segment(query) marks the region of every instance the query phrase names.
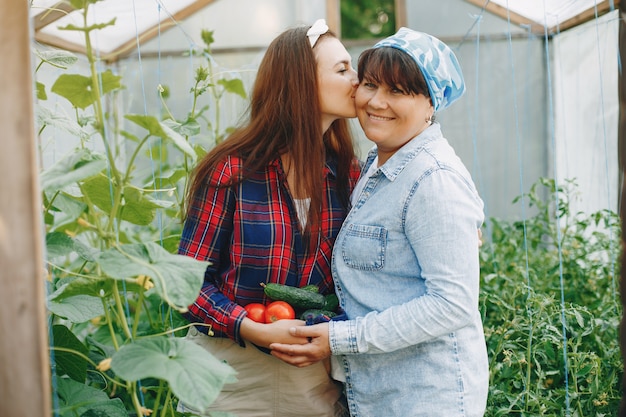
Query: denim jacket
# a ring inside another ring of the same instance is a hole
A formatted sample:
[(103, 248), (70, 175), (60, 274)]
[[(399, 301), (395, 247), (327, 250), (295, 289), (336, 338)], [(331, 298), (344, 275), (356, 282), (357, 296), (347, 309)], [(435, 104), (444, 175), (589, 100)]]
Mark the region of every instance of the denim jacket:
[[(330, 322), (329, 335), (332, 353), (339, 356), (345, 368), (347, 400), (352, 417), (430, 417), (483, 416), (486, 404), (489, 374), (486, 346), (478, 305), (479, 289), (479, 243), (477, 231), (484, 220), (483, 203), (467, 170), (435, 123), (402, 147), (368, 179), (360, 195), (353, 198), (353, 206), (342, 227), (333, 250), (332, 271), (341, 305), (350, 320)], [(370, 153), (362, 172), (366, 173), (377, 155), (376, 147)]]

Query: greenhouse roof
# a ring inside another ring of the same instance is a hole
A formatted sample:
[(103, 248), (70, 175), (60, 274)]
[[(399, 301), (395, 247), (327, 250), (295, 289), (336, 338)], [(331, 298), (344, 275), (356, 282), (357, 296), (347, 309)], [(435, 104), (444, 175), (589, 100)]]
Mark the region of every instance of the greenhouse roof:
[[(154, 37), (205, 7), (216, 0), (107, 0), (97, 1), (89, 6), (87, 25), (116, 23), (93, 32), (92, 46), (102, 60), (112, 61), (135, 50), (138, 45)], [(617, 8), (620, 0), (459, 0), (476, 6), (522, 27), (527, 27), (530, 32), (554, 34), (572, 27)], [(85, 53), (85, 41), (83, 32), (66, 29), (85, 26), (82, 12), (72, 9), (70, 1), (48, 0), (31, 0), (31, 16), (36, 40), (42, 43), (80, 53)], [(338, 0), (327, 0), (327, 8), (339, 8)], [(234, 13), (238, 6), (233, 2)]]
[(553, 34), (583, 23), (618, 7), (619, 0), (467, 0), (467, 1), (499, 16), (521, 26), (525, 26), (535, 33), (544, 33)]
[[(113, 60), (125, 51), (134, 49), (138, 42), (144, 42), (156, 36), (161, 32), (173, 26), (179, 21), (193, 14), (215, 0), (108, 0), (95, 2), (89, 6), (87, 26), (108, 23), (113, 21), (116, 23), (93, 32), (92, 45), (104, 60)], [(31, 13), (36, 41), (76, 52), (85, 52), (85, 37), (83, 31), (67, 30), (68, 27), (85, 27), (83, 12), (73, 9), (67, 1), (51, 0), (32, 0)]]

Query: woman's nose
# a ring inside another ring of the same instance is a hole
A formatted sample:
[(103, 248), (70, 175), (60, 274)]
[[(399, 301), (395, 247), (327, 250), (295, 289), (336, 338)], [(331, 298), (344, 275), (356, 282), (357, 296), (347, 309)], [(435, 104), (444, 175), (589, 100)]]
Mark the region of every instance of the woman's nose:
[(358, 75), (356, 71), (353, 69), (351, 69), (352, 81), (352, 83), (355, 87), (359, 85)]
[(387, 104), (384, 94), (382, 93), (380, 89), (376, 89), (373, 93), (370, 98), (368, 103), (371, 107), (380, 109), (381, 108), (385, 108)]

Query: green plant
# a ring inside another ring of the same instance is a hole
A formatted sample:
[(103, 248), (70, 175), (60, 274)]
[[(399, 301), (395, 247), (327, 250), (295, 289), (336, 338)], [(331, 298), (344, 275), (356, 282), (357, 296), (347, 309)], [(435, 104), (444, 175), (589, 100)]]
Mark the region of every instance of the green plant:
[[(183, 337), (188, 324), (181, 315), (199, 294), (207, 263), (174, 253), (180, 237), (182, 196), (191, 167), (208, 150), (190, 141), (202, 133), (201, 124), (207, 125), (209, 140), (197, 142), (216, 143), (228, 133), (206, 115), (209, 109), (219, 115), (219, 103), (225, 93), (246, 97), (241, 80), (214, 74), (210, 52), (212, 32), (202, 31), (208, 65), (197, 67), (192, 108), (180, 121), (168, 109), (164, 121), (149, 115), (125, 114), (115, 98), (124, 88), (121, 77), (109, 70), (99, 71), (90, 40), (91, 33), (116, 22), (87, 26), (89, 6), (99, 0), (71, 0), (72, 6), (83, 13), (83, 27), (69, 25), (63, 29), (84, 32), (89, 73), (85, 75), (63, 72), (50, 87), (37, 83), (39, 133), (51, 126), (61, 129), (75, 142), (73, 150), (41, 173), (46, 233), (49, 314), (54, 410), (55, 416), (104, 415), (111, 417), (132, 415), (173, 416), (179, 399), (200, 410), (212, 403), (224, 384), (234, 379), (234, 370)], [(69, 52), (36, 50), (40, 61), (37, 72), (47, 64), (66, 70), (78, 60)], [(45, 107), (49, 91), (67, 99), (74, 109), (74, 120)], [(137, 168), (156, 160), (159, 168), (146, 175)], [(200, 100), (206, 92), (210, 93), (208, 102), (200, 107)], [(160, 86), (160, 93), (165, 103), (167, 88)]]
[(570, 212), (570, 199), (574, 194), (576, 186), (572, 180), (557, 186), (553, 180), (541, 179), (531, 187), (530, 192), (516, 199), (535, 213), (524, 221), (507, 222), (490, 218), (491, 240), (481, 247), (481, 305), (490, 361), (490, 392), (486, 416), (603, 416), (616, 415), (621, 394), (620, 381), (623, 367), (620, 354), (617, 330), (622, 311), (615, 281), (619, 275), (617, 262), (620, 245), (620, 222), (616, 213), (606, 210), (588, 215)]
[(340, 2), (341, 22), (341, 34), (343, 39), (356, 39), (381, 38), (392, 35), (396, 31), (395, 4), (393, 0), (354, 0)]

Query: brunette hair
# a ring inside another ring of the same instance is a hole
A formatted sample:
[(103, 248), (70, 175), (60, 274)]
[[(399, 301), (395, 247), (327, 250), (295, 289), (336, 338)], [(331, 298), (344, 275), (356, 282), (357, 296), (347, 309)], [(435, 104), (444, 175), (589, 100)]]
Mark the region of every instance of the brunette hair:
[(399, 87), (407, 93), (416, 95), (421, 94), (430, 99), (429, 89), (422, 72), (413, 58), (403, 51), (392, 47), (379, 47), (367, 49), (359, 55), (358, 70), (359, 84), (364, 78), (369, 79), (379, 84), (384, 84), (394, 87)]
[[(238, 184), (285, 152), (289, 152), (295, 175), (295, 186), (294, 195), (310, 196), (310, 204), (305, 231), (305, 235), (310, 235), (312, 230), (319, 230), (324, 192), (324, 170), (327, 156), (337, 161), (337, 193), (342, 203), (347, 208), (349, 204), (349, 174), (355, 155), (350, 128), (345, 119), (335, 120), (326, 132), (322, 131), (317, 75), (317, 63), (306, 33), (309, 27), (297, 27), (285, 31), (271, 42), (259, 66), (248, 109), (249, 121), (230, 134), (228, 138), (211, 150), (194, 169), (186, 197), (189, 201), (206, 186), (206, 182), (217, 165), (229, 155), (235, 155), (243, 159), (243, 171), (228, 184), (208, 184), (212, 186), (229, 186)], [(315, 48), (322, 44), (323, 37), (336, 37), (331, 31), (320, 36)]]

